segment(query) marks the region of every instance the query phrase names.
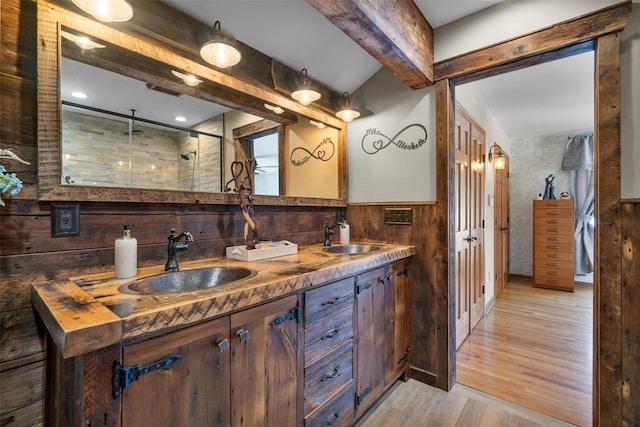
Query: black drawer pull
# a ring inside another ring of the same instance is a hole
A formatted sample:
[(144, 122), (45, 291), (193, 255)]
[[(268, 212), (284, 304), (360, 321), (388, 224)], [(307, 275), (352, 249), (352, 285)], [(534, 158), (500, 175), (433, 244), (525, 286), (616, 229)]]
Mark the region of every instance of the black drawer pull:
[(321, 303), (321, 305), (332, 305), (336, 303), (339, 299), (339, 297), (335, 297), (325, 302)]
[(331, 418), (325, 421), (321, 426), (321, 427), (325, 427), (329, 426), (334, 425), (339, 418), (339, 415), (340, 411), (337, 411), (333, 414), (332, 414)]
[(323, 375), (320, 379), (320, 381), (324, 381), (328, 379), (333, 379), (339, 372), (339, 366), (338, 366), (334, 368), (333, 371), (327, 374)]
[(323, 335), (320, 339), (322, 340), (327, 339), (331, 339), (335, 337), (339, 332), (339, 330), (338, 329), (334, 329)]

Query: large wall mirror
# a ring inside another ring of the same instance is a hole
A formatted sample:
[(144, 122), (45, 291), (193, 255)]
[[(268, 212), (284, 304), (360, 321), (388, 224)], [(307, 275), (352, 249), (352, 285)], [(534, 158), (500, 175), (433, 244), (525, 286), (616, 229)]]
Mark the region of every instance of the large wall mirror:
[(257, 204), (345, 206), (345, 129), (327, 125), (304, 110), (304, 115), (291, 109), (275, 113), (267, 99), (264, 115), (254, 108), (244, 108), (241, 97), (231, 91), (221, 94), (219, 82), (208, 81), (206, 71), (198, 75), (197, 85), (187, 79), (189, 60), (169, 51), (163, 52), (155, 45), (151, 56), (144, 41), (46, 2), (39, 10), (39, 117), (38, 134), (40, 199), (45, 200), (165, 202), (170, 203), (237, 203), (237, 195), (226, 185), (231, 177), (231, 162), (253, 157), (258, 163), (253, 177)]

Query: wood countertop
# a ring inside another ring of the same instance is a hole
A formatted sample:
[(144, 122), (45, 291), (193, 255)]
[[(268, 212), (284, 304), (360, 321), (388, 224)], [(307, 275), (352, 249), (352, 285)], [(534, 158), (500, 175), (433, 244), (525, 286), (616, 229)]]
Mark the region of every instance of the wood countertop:
[(164, 274), (164, 265), (139, 268), (137, 277), (128, 279), (116, 279), (113, 272), (74, 277), (68, 279), (34, 284), (32, 288), (32, 303), (64, 358), (73, 357), (121, 342), (130, 342), (225, 314), (305, 289), (349, 276), (414, 255), (416, 249), (412, 246), (374, 243), (381, 249), (367, 253), (350, 255), (326, 252), (321, 245), (300, 247), (297, 254), (249, 262), (220, 257), (180, 263), (181, 271), (198, 268), (234, 266), (252, 269), (256, 272), (250, 277), (226, 284), (200, 290), (142, 295), (121, 292), (119, 288), (127, 283), (149, 276)]

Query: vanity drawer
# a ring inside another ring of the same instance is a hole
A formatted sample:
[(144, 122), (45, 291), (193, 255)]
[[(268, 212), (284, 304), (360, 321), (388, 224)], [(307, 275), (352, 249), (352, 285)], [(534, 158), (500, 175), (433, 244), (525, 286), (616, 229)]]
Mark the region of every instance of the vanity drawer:
[(354, 303), (354, 278), (352, 277), (312, 290), (306, 291), (304, 298), (305, 303), (304, 314), (305, 326), (308, 328), (315, 323), (329, 318), (346, 309), (352, 308)]
[(326, 426), (339, 427), (351, 425), (354, 415), (354, 391), (353, 382), (350, 382), (347, 386), (342, 389), (337, 395), (333, 397), (327, 402), (312, 413), (305, 417), (305, 427), (313, 427)]
[(349, 340), (341, 346), (309, 366), (305, 368), (304, 399), (304, 411), (305, 415), (310, 413), (321, 405), (340, 388), (352, 381), (353, 377), (353, 340)]
[(305, 366), (310, 364), (323, 354), (328, 352), (348, 340), (353, 338), (353, 310), (349, 308), (335, 314), (322, 322), (314, 322), (312, 326), (305, 331)]

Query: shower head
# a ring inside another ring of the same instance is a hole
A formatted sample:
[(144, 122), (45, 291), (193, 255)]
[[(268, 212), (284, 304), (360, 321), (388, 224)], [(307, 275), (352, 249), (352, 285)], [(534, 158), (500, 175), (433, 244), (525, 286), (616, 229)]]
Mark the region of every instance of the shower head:
[(139, 129), (135, 129), (135, 109), (131, 109), (131, 118), (132, 122), (131, 129), (130, 131), (124, 132), (124, 135), (136, 135), (144, 133), (144, 130)]
[(193, 154), (195, 160), (195, 155), (197, 155), (197, 153), (195, 150), (184, 154), (180, 154), (180, 157), (185, 160), (190, 160), (190, 155)]

